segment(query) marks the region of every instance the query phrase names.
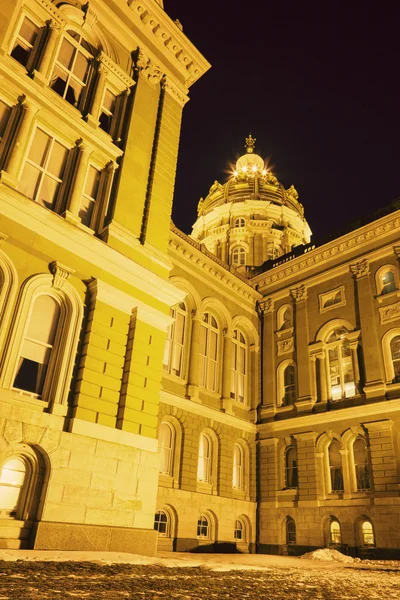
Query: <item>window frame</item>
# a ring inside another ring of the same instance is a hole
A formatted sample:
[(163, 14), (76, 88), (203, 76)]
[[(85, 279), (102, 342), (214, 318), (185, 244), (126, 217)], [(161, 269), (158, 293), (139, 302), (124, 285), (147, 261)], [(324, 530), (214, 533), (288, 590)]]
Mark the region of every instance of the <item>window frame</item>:
[[(291, 490), (298, 489), (298, 465), (297, 448), (292, 444), (285, 448), (284, 453), (284, 490)], [(295, 465), (289, 466), (288, 461), (289, 454), (292, 450), (295, 454), (295, 459), (296, 457)], [(296, 481), (296, 485), (289, 485), (289, 479)], [(290, 472), (291, 476), (289, 477)]]
[[(335, 438), (332, 438), (329, 443), (327, 447), (327, 454), (329, 474), (329, 493), (338, 495), (342, 495), (344, 492), (345, 483), (344, 480), (344, 470), (342, 448), (342, 442)], [(338, 445), (340, 450), (338, 450), (340, 457), (340, 466), (332, 464), (331, 448), (333, 444)], [(336, 472), (340, 472), (340, 476), (342, 483), (341, 489), (335, 488), (333, 482), (336, 477)]]
[(400, 384), (400, 380), (396, 381), (397, 378), (395, 373), (394, 364), (391, 346), (393, 339), (397, 338), (400, 334), (400, 327), (399, 327), (388, 330), (383, 336), (382, 339), (382, 351), (385, 370), (386, 384), (389, 385), (397, 386)]
[[(244, 482), (244, 473), (245, 469), (244, 460), (244, 452), (242, 446), (236, 442), (233, 447), (233, 460), (232, 483), (232, 488), (237, 491), (243, 491), (245, 487)], [(239, 457), (239, 461), (237, 460)]]
[[(277, 323), (277, 333), (289, 332), (293, 331), (293, 306), (289, 304), (284, 304), (278, 308), (276, 317)], [(290, 311), (290, 319), (284, 319), (286, 311)], [(284, 327), (285, 323), (288, 323), (288, 325)]]
[(232, 249), (231, 254), (231, 264), (236, 267), (240, 267), (246, 265), (247, 254), (246, 249), (243, 245), (238, 244)]
[[(286, 545), (296, 545), (297, 543), (297, 530), (295, 521), (291, 516), (287, 516), (285, 522), (285, 538)], [(294, 530), (295, 531), (289, 531), (290, 526), (293, 526)], [(294, 535), (294, 540), (293, 537), (293, 533)]]
[[(160, 465), (159, 474), (172, 477), (173, 473), (174, 463), (175, 435), (175, 430), (171, 423), (164, 420), (159, 424), (158, 440), (160, 456)], [(170, 439), (170, 443), (169, 447), (161, 446), (161, 438), (160, 436), (162, 428), (167, 428), (169, 432)], [(161, 460), (162, 454), (162, 450), (167, 450), (168, 452), (167, 464), (168, 466), (166, 471), (161, 470), (161, 466), (163, 461)]]
[[(203, 484), (212, 484), (213, 456), (213, 443), (211, 437), (205, 432), (201, 432), (199, 438), (198, 453), (197, 476), (197, 482)], [(204, 454), (203, 440), (206, 440), (207, 444), (207, 452), (208, 453)], [(205, 473), (201, 476), (200, 472)], [(201, 464), (203, 466), (200, 468)]]
[[(211, 520), (209, 515), (203, 512), (199, 517), (197, 521), (197, 528), (196, 535), (197, 539), (202, 540), (212, 540), (212, 525)], [(206, 533), (201, 533), (201, 531), (204, 527), (206, 529)]]
[[(183, 301), (170, 309), (170, 315), (173, 320), (167, 331), (166, 344), (164, 354), (163, 365), (163, 375), (167, 374), (174, 377), (185, 380), (186, 378), (186, 359), (188, 343), (189, 311), (188, 313), (187, 303)], [(183, 319), (183, 340), (181, 344), (176, 340), (177, 334), (177, 330), (176, 325), (177, 315), (180, 315)], [(174, 359), (177, 347), (180, 347), (180, 367), (179, 374), (171, 372), (174, 370)], [(168, 362), (164, 362), (165, 358)], [(181, 305), (185, 307), (183, 309)]]
[[(352, 440), (351, 447), (351, 459), (353, 470), (353, 475), (354, 481), (353, 488), (355, 492), (360, 493), (364, 493), (368, 494), (372, 491), (373, 473), (371, 466), (370, 458), (367, 440), (365, 437), (359, 434)], [(355, 445), (358, 441), (362, 441), (364, 444), (366, 460), (364, 463), (357, 463), (356, 459), (355, 450)], [(359, 487), (359, 479), (357, 466), (364, 466), (364, 470), (367, 469), (367, 474), (369, 482), (369, 487)]]
[[(392, 264), (385, 264), (378, 269), (375, 274), (375, 279), (377, 294), (380, 300), (385, 298), (396, 292), (399, 292), (399, 271), (398, 267)], [(388, 271), (392, 272), (393, 276), (394, 288), (384, 293), (385, 284), (383, 282), (383, 277)]]
[[(206, 311), (203, 316), (203, 319), (200, 325), (200, 336), (199, 359), (198, 369), (199, 377), (199, 386), (207, 391), (218, 393), (219, 387), (219, 369), (218, 367), (221, 355), (220, 342), (221, 334), (219, 322), (216, 316), (210, 311)], [(212, 334), (215, 334), (216, 338), (215, 345), (215, 360), (210, 355)], [(203, 333), (202, 329), (206, 329), (205, 354), (202, 353), (201, 348), (201, 337)], [(210, 371), (212, 368), (214, 372), (214, 380), (213, 387), (209, 387)], [(213, 325), (212, 320), (214, 319), (216, 326)], [(201, 368), (201, 359), (203, 360), (202, 370)]]
[[(32, 73), (37, 66), (38, 59), (40, 58), (40, 43), (43, 34), (46, 29), (45, 23), (43, 23), (30, 11), (24, 6), (24, 10), (20, 14), (9, 45), (8, 55), (28, 73)], [(25, 18), (31, 21), (38, 29), (36, 38), (27, 61), (26, 65), (23, 64), (17, 59), (12, 56), (12, 51), (13, 51)]]
[[(345, 289), (344, 284), (326, 292), (322, 293), (318, 295), (319, 307), (319, 313), (323, 313), (346, 305)], [(326, 304), (335, 299), (339, 294), (339, 300), (330, 304)]]
[[(232, 353), (231, 358), (231, 372), (230, 395), (230, 399), (238, 402), (243, 405), (248, 405), (249, 387), (249, 346), (247, 337), (241, 329), (236, 327), (233, 331), (231, 341), (231, 349)], [(243, 393), (243, 399), (240, 399), (240, 382), (242, 379)], [(243, 366), (240, 358), (242, 353), (242, 350), (244, 354)], [(238, 369), (242, 366), (242, 372)], [(243, 338), (242, 342), (240, 335)]]
[(237, 217), (234, 219), (233, 226), (235, 228), (245, 227), (246, 221), (244, 217)]
[[(341, 546), (342, 544), (342, 529), (339, 521), (336, 517), (332, 517), (329, 519), (328, 526), (328, 540), (329, 538), (328, 546)], [(337, 538), (337, 530), (339, 533), (339, 537), (335, 540), (335, 535)], [(338, 526), (338, 529), (334, 528), (334, 524)], [(335, 529), (335, 532), (332, 530)]]
[[(332, 402), (336, 402), (357, 396), (359, 381), (357, 381), (358, 365), (355, 365), (353, 359), (354, 355), (351, 346), (352, 340), (349, 339), (349, 331), (343, 332), (338, 339), (329, 341), (329, 338), (338, 330), (348, 328), (339, 325), (331, 329), (325, 339), (325, 353), (328, 394), (328, 399)], [(352, 384), (355, 392), (351, 395), (347, 395), (346, 390), (346, 383), (345, 379), (348, 372), (345, 367), (346, 361), (346, 357), (343, 353), (347, 345), (349, 349), (349, 355), (351, 366), (351, 370), (353, 378)], [(340, 398), (334, 398), (332, 379), (332, 368), (336, 366), (334, 362), (337, 362), (337, 377), (339, 382), (336, 386), (340, 386), (341, 392)], [(332, 361), (331, 354), (336, 351), (337, 359)]]

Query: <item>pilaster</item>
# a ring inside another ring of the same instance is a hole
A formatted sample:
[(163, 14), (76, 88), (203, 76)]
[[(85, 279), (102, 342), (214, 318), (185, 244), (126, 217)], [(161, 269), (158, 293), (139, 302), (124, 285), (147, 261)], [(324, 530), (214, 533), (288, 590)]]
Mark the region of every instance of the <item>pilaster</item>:
[(396, 455), (394, 445), (392, 427), (393, 429), (393, 420), (385, 419), (380, 421), (365, 423), (364, 426), (368, 431), (373, 477), (373, 486), (376, 496), (396, 496), (400, 495), (400, 488), (396, 460)]
[(298, 395), (296, 403), (297, 410), (301, 412), (311, 410), (313, 403), (311, 392), (310, 364), (308, 347), (309, 343), (307, 304), (307, 291), (306, 286), (302, 285), (290, 290), (293, 299), (295, 304), (295, 330), (296, 348), (297, 370), (297, 387)]
[(297, 445), (298, 473), (298, 495), (299, 499), (298, 506), (316, 506), (318, 502), (317, 460), (316, 451), (316, 440), (317, 434), (314, 432), (307, 432), (294, 435)]
[(276, 412), (276, 372), (275, 349), (275, 319), (274, 302), (270, 297), (259, 303), (259, 315), (263, 322), (263, 327), (262, 331), (263, 335), (261, 342), (263, 346), (263, 363), (261, 367), (263, 371), (262, 396), (262, 403), (260, 409), (260, 418), (266, 418), (273, 417)]

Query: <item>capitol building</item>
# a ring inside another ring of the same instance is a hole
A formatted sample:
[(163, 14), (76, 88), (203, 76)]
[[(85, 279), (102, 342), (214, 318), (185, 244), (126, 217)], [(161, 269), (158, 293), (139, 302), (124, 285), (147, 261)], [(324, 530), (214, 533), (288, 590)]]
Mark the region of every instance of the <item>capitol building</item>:
[(297, 554), (326, 546), (363, 558), (400, 558), (400, 202), (394, 202), (365, 223), (321, 245), (315, 244), (295, 185), (285, 189), (257, 151), (256, 139), (249, 133), (238, 161), (226, 181), (210, 183), (209, 194), (200, 200), (190, 236), (170, 223), (181, 121), (190, 88), (211, 66), (162, 7), (162, 0), (96, 0), (90, 1), (2, 0), (0, 24), (0, 548), (58, 550), (102, 550), (154, 555), (157, 550)]

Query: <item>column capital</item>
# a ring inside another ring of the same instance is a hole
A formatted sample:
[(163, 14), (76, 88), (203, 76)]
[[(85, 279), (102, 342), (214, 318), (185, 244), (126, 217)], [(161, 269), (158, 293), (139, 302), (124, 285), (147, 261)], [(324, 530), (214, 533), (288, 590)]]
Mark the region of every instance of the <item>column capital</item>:
[(230, 329), (228, 328), (224, 328), (222, 331), (223, 338), (229, 340), (233, 339), (232, 338), (232, 333)]
[(274, 310), (274, 302), (272, 298), (267, 298), (267, 299), (260, 301), (257, 305), (259, 309), (259, 312), (262, 314), (272, 313)]
[(353, 275), (356, 279), (360, 279), (366, 276), (370, 273), (369, 263), (367, 259), (363, 259), (358, 262), (354, 264), (350, 265), (350, 270)]
[(204, 322), (204, 313), (201, 312), (195, 309), (193, 309), (190, 316), (192, 321)]
[(400, 246), (394, 246), (393, 248), (394, 252), (398, 259), (400, 259)]
[(306, 286), (303, 284), (295, 288), (290, 288), (290, 293), (292, 297), (296, 304), (307, 299), (307, 290)]

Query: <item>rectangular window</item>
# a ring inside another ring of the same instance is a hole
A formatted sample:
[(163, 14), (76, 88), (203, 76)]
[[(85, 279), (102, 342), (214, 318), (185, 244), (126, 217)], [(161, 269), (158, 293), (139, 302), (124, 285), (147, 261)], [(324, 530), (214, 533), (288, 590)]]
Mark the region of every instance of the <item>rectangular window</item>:
[(110, 134), (112, 125), (113, 118), (115, 113), (117, 96), (108, 89), (106, 89), (104, 94), (99, 120), (101, 130), (102, 128), (106, 133)]
[(12, 57), (25, 67), (27, 67), (36, 43), (40, 29), (32, 20), (27, 17), (24, 17), (20, 28), (13, 45), (11, 52)]
[(34, 200), (46, 208), (53, 209), (62, 182), (69, 149), (39, 128), (35, 131), (28, 157), (25, 164), (20, 183), (19, 190), (28, 197)]
[(87, 174), (83, 194), (81, 200), (80, 207), (78, 215), (82, 223), (87, 226), (91, 227), (96, 202), (98, 201), (100, 184), (101, 172), (90, 164)]

